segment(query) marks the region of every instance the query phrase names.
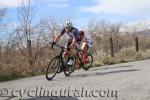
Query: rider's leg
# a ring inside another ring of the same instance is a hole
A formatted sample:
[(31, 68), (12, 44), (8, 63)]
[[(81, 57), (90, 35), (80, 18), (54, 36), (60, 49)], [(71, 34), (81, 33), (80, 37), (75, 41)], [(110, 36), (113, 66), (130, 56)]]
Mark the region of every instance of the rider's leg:
[(74, 44), (70, 49), (70, 55), (76, 55), (77, 51), (76, 50), (76, 44)]
[[(64, 53), (64, 57), (65, 59), (68, 58), (69, 54), (70, 56), (70, 49), (66, 50)], [(69, 39), (66, 45), (67, 49), (71, 43), (71, 41)]]
[(83, 42), (81, 48), (82, 50), (82, 54), (83, 58), (87, 58), (88, 56), (88, 46), (87, 42)]
[[(69, 52), (71, 56), (76, 56), (77, 57), (75, 63), (74, 63), (77, 70), (80, 69), (80, 65), (79, 64), (80, 62), (78, 57), (76, 47), (76, 43), (74, 46), (73, 45), (71, 49), (70, 47), (70, 52)], [(68, 63), (69, 63), (69, 62), (68, 61)], [(71, 63), (70, 62), (70, 64), (71, 64)]]
[(76, 53), (75, 45), (70, 48), (69, 49), (68, 53), (66, 57), (70, 56), (70, 60), (68, 61), (68, 65), (72, 65), (74, 62), (73, 56), (77, 54)]
[(79, 66), (80, 61), (79, 60), (78, 55), (76, 56), (77, 58), (76, 59), (75, 66), (77, 70), (80, 69), (80, 64)]

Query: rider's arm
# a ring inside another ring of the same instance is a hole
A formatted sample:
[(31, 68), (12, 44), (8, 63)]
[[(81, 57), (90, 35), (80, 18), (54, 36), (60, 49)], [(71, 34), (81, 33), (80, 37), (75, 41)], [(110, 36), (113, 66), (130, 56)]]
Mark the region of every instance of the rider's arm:
[(68, 47), (70, 48), (75, 45), (76, 41), (76, 39), (77, 38), (73, 37), (71, 45)]
[(60, 39), (62, 35), (61, 34), (57, 36), (54, 40), (54, 42), (56, 42)]
[(60, 35), (57, 36), (54, 40), (54, 42), (57, 42), (65, 32), (65, 29), (63, 29), (60, 34)]

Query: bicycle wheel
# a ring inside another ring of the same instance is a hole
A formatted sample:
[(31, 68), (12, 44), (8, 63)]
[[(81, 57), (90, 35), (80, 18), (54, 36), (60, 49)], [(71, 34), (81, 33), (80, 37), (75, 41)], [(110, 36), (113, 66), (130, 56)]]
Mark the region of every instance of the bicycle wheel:
[(46, 73), (46, 79), (48, 80), (52, 80), (54, 78), (58, 71), (60, 67), (60, 58), (61, 57), (57, 56), (53, 58), (50, 62), (47, 68)]
[(92, 54), (88, 54), (88, 59), (89, 61), (83, 65), (83, 69), (86, 70), (87, 70), (91, 67), (92, 67), (93, 62), (93, 58)]
[[(67, 77), (71, 75), (70, 74), (74, 72), (75, 68), (75, 64), (76, 60), (75, 56), (71, 57), (68, 57), (68, 58), (65, 65), (64, 70), (65, 77), (66, 75)], [(71, 65), (67, 63), (71, 60), (73, 61)]]

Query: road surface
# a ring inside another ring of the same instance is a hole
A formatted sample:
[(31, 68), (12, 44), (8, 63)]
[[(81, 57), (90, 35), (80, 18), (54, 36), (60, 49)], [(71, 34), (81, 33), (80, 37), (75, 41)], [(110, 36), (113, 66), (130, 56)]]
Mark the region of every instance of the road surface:
[(87, 71), (81, 70), (76, 71), (69, 77), (65, 77), (63, 73), (56, 75), (56, 77), (51, 81), (47, 81), (44, 75), (30, 78), (28, 78), (6, 82), (1, 82), (0, 85), (0, 100), (16, 100), (20, 99), (25, 100), (150, 100), (150, 60), (144, 60), (142, 61), (138, 61), (132, 62), (113, 65), (108, 65), (106, 66), (93, 68)]

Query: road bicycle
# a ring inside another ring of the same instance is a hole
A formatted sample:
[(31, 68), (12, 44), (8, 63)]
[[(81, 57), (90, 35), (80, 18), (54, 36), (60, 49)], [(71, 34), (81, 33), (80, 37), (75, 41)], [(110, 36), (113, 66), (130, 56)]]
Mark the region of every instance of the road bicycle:
[[(81, 58), (82, 52), (82, 50), (81, 50), (77, 48), (76, 47), (77, 53), (77, 54), (73, 56), (69, 55), (68, 56), (67, 58), (64, 58), (64, 52), (68, 49), (64, 46), (61, 46), (55, 43), (50, 42), (52, 46), (53, 49), (53, 45), (59, 47), (61, 49), (60, 53), (53, 58), (49, 63), (46, 70), (46, 79), (48, 80), (52, 80), (56, 75), (58, 73), (64, 72), (65, 76), (68, 76), (77, 69), (76, 68), (77, 61), (80, 61), (78, 62), (80, 67), (83, 67), (84, 70), (88, 70), (91, 66), (92, 68), (93, 58), (92, 53), (90, 52), (88, 52), (88, 60), (89, 60), (88, 62), (84, 62)], [(71, 60), (74, 62), (71, 65), (67, 63)]]

